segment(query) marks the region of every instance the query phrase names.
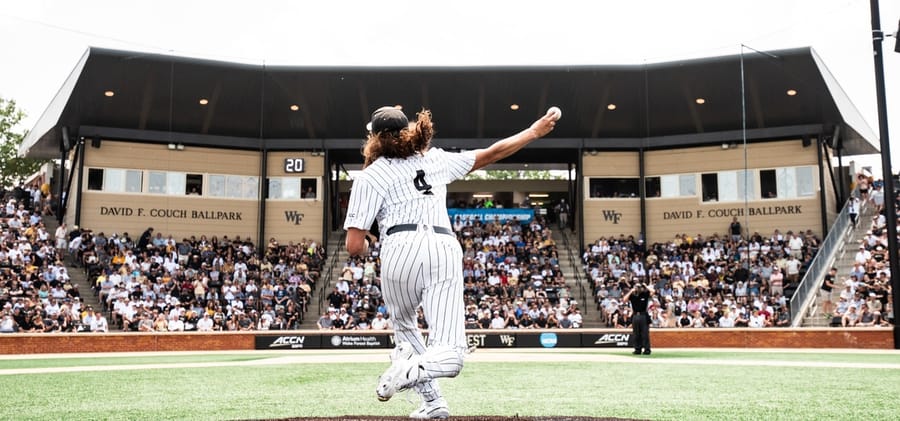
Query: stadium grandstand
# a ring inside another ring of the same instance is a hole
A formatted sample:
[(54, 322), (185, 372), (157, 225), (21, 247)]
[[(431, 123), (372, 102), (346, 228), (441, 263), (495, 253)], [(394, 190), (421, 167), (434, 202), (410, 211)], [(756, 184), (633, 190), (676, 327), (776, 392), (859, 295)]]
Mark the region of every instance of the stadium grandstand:
[[(467, 329), (628, 328), (631, 311), (619, 300), (637, 281), (655, 286), (653, 324), (655, 328), (845, 326), (877, 326), (893, 322), (893, 293), (886, 267), (883, 201), (896, 199), (844, 156), (878, 153), (874, 137), (814, 51), (808, 48), (776, 51), (777, 63), (765, 55), (728, 56), (635, 66), (418, 68), (340, 68), (264, 67), (173, 56), (90, 48), (24, 142), (20, 153), (63, 163), (39, 176), (48, 181), (21, 186), (5, 194), (2, 250), (4, 327), (6, 331), (359, 330), (390, 329), (390, 314), (381, 301), (377, 242), (369, 259), (350, 257), (343, 248), (342, 223), (369, 111), (382, 104), (396, 104), (408, 112), (431, 109), (438, 131), (434, 145), (454, 151), (480, 148), (554, 104), (567, 114), (551, 138), (537, 142), (489, 170), (554, 171), (562, 178), (537, 180), (465, 180), (451, 185), (449, 215), (465, 253)], [(747, 78), (748, 92), (733, 82), (741, 71)]]

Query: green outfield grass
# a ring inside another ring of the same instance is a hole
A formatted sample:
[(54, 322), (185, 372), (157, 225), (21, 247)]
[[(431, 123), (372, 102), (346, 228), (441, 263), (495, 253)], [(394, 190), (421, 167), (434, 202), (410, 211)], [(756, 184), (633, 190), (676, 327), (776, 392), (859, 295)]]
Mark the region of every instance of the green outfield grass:
[[(649, 364), (592, 362), (514, 363), (468, 362), (460, 377), (441, 381), (454, 415), (498, 415), (515, 416), (564, 415), (676, 420), (856, 420), (895, 419), (900, 410), (894, 389), (900, 382), (900, 368), (839, 368), (701, 364), (700, 360), (809, 361), (900, 364), (900, 354), (762, 353), (656, 350)], [(359, 415), (405, 416), (415, 408), (400, 395), (385, 404), (377, 401), (373, 392), (376, 378), (386, 366), (387, 355), (370, 355), (377, 363), (307, 364), (130, 370), (10, 375), (1, 375), (0, 419), (9, 420), (139, 420), (213, 420), (281, 417)], [(239, 361), (283, 356), (287, 354), (214, 354), (209, 356), (177, 354), (157, 357), (114, 357), (115, 365)], [(102, 364), (98, 358), (0, 360), (0, 369)], [(614, 355), (631, 358), (630, 354), (620, 351)]]
[(175, 355), (164, 357), (155, 356), (147, 357), (76, 357), (64, 358), (0, 360), (0, 370), (7, 369), (66, 367), (101, 366), (128, 365), (171, 364), (198, 363), (232, 362), (249, 361), (271, 358), (271, 355), (236, 354), (206, 355)]

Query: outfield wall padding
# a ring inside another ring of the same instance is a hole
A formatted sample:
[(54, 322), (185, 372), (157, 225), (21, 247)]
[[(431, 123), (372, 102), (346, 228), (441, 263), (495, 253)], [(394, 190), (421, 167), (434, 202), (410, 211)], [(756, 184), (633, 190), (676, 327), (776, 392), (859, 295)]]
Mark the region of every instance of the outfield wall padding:
[[(226, 332), (206, 333), (187, 332), (171, 333), (123, 333), (25, 334), (0, 334), (0, 354), (85, 353), (97, 352), (212, 351), (269, 349), (353, 349), (393, 347), (393, 338), (390, 331), (322, 331), (301, 330), (293, 331)], [(894, 349), (892, 329), (886, 328), (713, 329), (656, 329), (651, 331), (652, 348), (838, 348), (861, 349)], [(630, 344), (630, 330), (595, 329), (563, 330), (468, 330), (467, 334), (469, 347), (492, 348), (628, 348)]]

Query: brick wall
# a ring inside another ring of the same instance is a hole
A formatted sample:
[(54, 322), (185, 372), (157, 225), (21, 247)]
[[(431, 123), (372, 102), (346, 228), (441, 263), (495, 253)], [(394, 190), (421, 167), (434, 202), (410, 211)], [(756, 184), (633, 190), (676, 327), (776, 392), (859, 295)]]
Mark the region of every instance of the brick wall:
[(764, 329), (711, 329), (663, 329), (651, 330), (651, 343), (654, 348), (689, 347), (720, 348), (838, 348), (871, 349), (894, 349), (892, 328), (852, 328), (848, 329), (824, 328), (778, 329), (774, 328)]
[(254, 333), (224, 333), (208, 334), (186, 333), (166, 333), (162, 334), (146, 333), (120, 333), (98, 334), (82, 333), (78, 334), (0, 334), (0, 354), (77, 353), (96, 352), (183, 351), (210, 350), (254, 350)]

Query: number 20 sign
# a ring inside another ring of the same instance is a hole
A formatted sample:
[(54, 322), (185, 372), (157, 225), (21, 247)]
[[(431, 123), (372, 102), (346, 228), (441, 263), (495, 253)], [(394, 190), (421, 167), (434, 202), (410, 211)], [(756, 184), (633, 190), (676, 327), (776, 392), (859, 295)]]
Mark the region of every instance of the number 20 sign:
[(304, 172), (305, 167), (304, 166), (305, 163), (303, 158), (286, 158), (284, 162), (284, 171), (287, 173), (300, 173)]

